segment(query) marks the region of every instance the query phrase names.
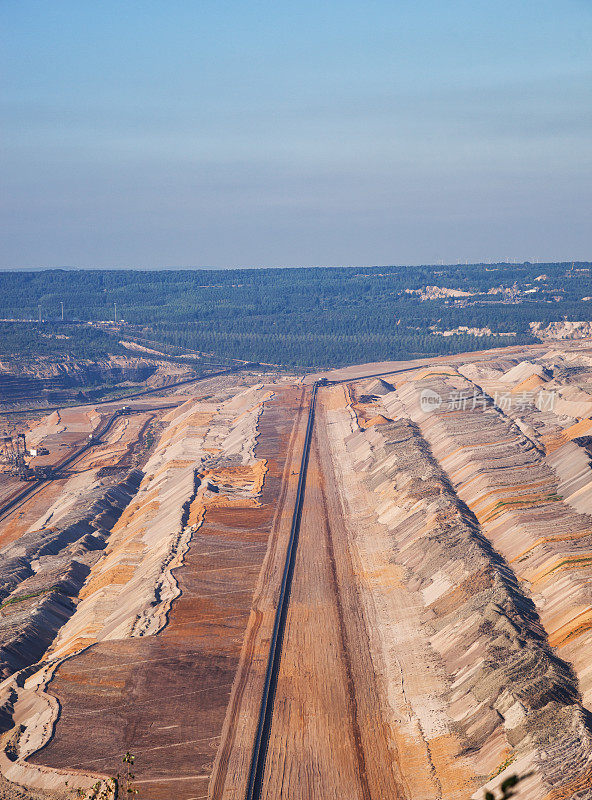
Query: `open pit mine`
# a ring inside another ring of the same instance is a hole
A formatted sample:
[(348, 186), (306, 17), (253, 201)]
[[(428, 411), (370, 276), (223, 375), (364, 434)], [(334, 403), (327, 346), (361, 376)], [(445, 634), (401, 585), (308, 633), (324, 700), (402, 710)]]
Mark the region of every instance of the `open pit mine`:
[[(10, 383), (10, 409), (0, 410), (0, 795), (8, 800), (55, 800), (136, 796), (142, 800), (483, 800), (489, 790), (498, 799), (509, 778), (519, 800), (592, 800), (592, 340), (565, 341), (415, 361), (369, 364), (300, 377), (249, 366), (224, 374), (172, 382), (145, 396), (43, 410), (27, 394), (27, 380)], [(133, 777), (127, 778), (126, 753), (133, 755)]]

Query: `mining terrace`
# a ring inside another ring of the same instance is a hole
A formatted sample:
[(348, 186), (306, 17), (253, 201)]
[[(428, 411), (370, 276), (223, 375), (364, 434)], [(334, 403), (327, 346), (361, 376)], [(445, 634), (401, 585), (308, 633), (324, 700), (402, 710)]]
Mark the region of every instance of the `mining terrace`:
[(363, 365), (312, 376), (287, 375), (253, 367), (194, 380), (162, 381), (149, 396), (45, 409), (27, 397), (26, 381), (11, 381), (10, 409), (0, 406), (0, 798), (30, 800), (125, 796), (123, 756), (134, 754), (133, 787), (141, 800), (458, 800), (481, 799), (516, 774), (516, 797), (528, 800), (592, 800), (592, 340), (553, 342), (415, 361)]

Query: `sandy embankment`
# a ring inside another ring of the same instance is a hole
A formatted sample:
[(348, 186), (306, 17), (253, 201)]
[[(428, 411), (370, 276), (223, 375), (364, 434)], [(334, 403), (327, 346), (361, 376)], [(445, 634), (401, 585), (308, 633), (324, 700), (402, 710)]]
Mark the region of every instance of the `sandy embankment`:
[[(569, 441), (569, 430), (586, 423), (587, 418), (567, 417), (562, 403), (555, 405), (556, 414), (533, 407), (527, 413), (534, 440), (526, 436), (518, 425), (500, 409), (489, 406), (486, 411), (469, 410), (452, 413), (421, 414), (418, 399), (423, 384), (410, 385), (400, 392), (406, 406), (421, 428), (459, 495), (475, 514), (489, 540), (508, 561), (534, 601), (551, 643), (563, 658), (574, 666), (586, 708), (592, 703), (592, 674), (589, 667), (592, 650), (592, 608), (588, 589), (592, 566), (592, 524), (587, 513), (592, 497), (592, 473), (589, 460), (583, 450)], [(444, 397), (468, 384), (462, 380), (448, 380), (433, 385)], [(589, 404), (582, 400), (570, 406), (572, 413), (589, 414)], [(564, 445), (555, 446), (562, 435), (567, 437)], [(545, 445), (553, 444), (548, 455)]]
[[(541, 798), (563, 785), (566, 798), (589, 783), (592, 752), (590, 734), (578, 696), (578, 687), (567, 665), (556, 660), (548, 640), (528, 608), (528, 601), (510, 568), (490, 548), (484, 530), (464, 509), (401, 400), (411, 391), (408, 377), (392, 376), (402, 383), (400, 390), (391, 392), (370, 382), (356, 384), (348, 412), (334, 399), (327, 403), (328, 430), (358, 565), (369, 630), (373, 632), (375, 668), (383, 683), (387, 723), (409, 797), (481, 797), (484, 785), (493, 788), (508, 774), (533, 768), (536, 774), (522, 787), (529, 797)], [(435, 371), (419, 386), (454, 380)], [(350, 399), (341, 386), (322, 393)], [(454, 447), (449, 440), (441, 453), (450, 454)]]

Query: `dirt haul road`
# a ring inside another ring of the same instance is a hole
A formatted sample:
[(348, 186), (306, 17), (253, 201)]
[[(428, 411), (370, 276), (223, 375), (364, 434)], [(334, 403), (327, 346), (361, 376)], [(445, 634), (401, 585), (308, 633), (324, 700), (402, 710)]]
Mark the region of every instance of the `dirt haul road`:
[(389, 752), (369, 650), (370, 645), (362, 614), (338, 496), (336, 492), (323, 424), (322, 412), (318, 412), (316, 433), (311, 451), (298, 552), (281, 665), (262, 796), (303, 800), (315, 796), (337, 800), (367, 800), (384, 797), (403, 797), (397, 777), (396, 764)]

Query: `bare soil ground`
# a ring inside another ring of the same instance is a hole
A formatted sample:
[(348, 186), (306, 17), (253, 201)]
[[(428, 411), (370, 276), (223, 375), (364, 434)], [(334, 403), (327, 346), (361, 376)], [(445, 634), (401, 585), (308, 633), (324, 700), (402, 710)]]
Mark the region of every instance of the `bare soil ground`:
[[(159, 635), (95, 645), (79, 656), (64, 663), (49, 688), (59, 698), (63, 711), (52, 742), (33, 761), (47, 765), (90, 769), (110, 775), (118, 771), (122, 754), (129, 750), (135, 754), (137, 782), (143, 798), (178, 798), (182, 800), (207, 796), (209, 781), (251, 609), (252, 596), (266, 551), (282, 483), (282, 476), (291, 432), (300, 404), (301, 391), (285, 390), (266, 406), (260, 421), (260, 435), (256, 450), (257, 457), (267, 459), (268, 467), (260, 507), (211, 508), (191, 544), (183, 565), (174, 572), (182, 593), (171, 609), (168, 624)], [(91, 726), (92, 741), (85, 735)]]
[[(325, 798), (365, 800), (382, 797), (401, 798), (405, 796), (397, 776), (396, 764), (388, 744), (369, 652), (370, 644), (357, 591), (354, 573), (325, 437), (321, 434), (314, 442), (309, 467), (300, 538), (268, 754), (264, 796), (302, 799), (317, 796)], [(322, 419), (317, 429), (322, 431)]]
[[(264, 775), (263, 796), (288, 800), (479, 800), (512, 772), (529, 773), (516, 796), (528, 800), (592, 800), (591, 650), (592, 474), (586, 437), (592, 429), (592, 343), (568, 342), (409, 362), (356, 366), (330, 375), (349, 383), (320, 389), (296, 560)], [(123, 752), (135, 753), (138, 796), (145, 800), (240, 800), (244, 798), (298, 480), (311, 383), (276, 379), (268, 384), (254, 375), (206, 380), (201, 395), (177, 394), (178, 407), (152, 416), (151, 410), (114, 425), (106, 442), (76, 463), (68, 480), (54, 482), (0, 527), (0, 550), (8, 580), (22, 570), (22, 592), (52, 578), (72, 555), (90, 572), (79, 593), (68, 595), (71, 615), (44, 656), (61, 660), (48, 689), (53, 706), (35, 682), (40, 664), (1, 688), (6, 722), (16, 696), (16, 719), (28, 727), (20, 743), (29, 760), (16, 766), (78, 773), (112, 775), (120, 770)], [(155, 420), (157, 444), (133, 487), (119, 487), (119, 500), (97, 515), (104, 555), (94, 557), (75, 541), (58, 554), (45, 552), (52, 526), (79, 525), (85, 490), (99, 496), (101, 468), (134, 465), (143, 429)], [(38, 596), (18, 596), (18, 584), (0, 615), (5, 630), (41, 611)], [(506, 405), (493, 399), (497, 392), (516, 398), (542, 389), (555, 395), (555, 407)], [(486, 407), (453, 407), (453, 398), (463, 391), (487, 394)], [(84, 434), (88, 419), (69, 411), (67, 432), (72, 440)], [(0, 797), (31, 800), (37, 794), (0, 781)], [(420, 398), (426, 388), (442, 393), (442, 408), (425, 411)], [(48, 744), (38, 749), (51, 725), (57, 698), (60, 714)], [(43, 436), (57, 435), (58, 420), (43, 421)], [(377, 381), (369, 375), (408, 368)], [(37, 520), (42, 530), (24, 532)]]

